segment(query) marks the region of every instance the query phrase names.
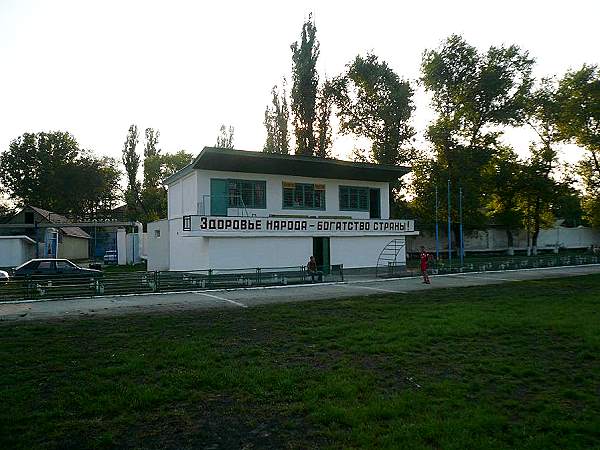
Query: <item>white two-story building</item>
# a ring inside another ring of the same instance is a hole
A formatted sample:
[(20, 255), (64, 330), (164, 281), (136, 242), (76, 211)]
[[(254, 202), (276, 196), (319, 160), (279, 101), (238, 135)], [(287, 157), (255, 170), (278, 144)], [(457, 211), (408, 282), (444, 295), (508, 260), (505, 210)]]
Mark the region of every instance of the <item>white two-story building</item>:
[(168, 218), (148, 225), (148, 270), (186, 270), (265, 268), (304, 266), (312, 254), (320, 266), (343, 264), (344, 268), (375, 267), (384, 264), (404, 265), (406, 258), (404, 248), (405, 236), (417, 234), (412, 220), (389, 220), (389, 184), (408, 173), (410, 169), (328, 159), (205, 147), (192, 163), (166, 180), (168, 188)]

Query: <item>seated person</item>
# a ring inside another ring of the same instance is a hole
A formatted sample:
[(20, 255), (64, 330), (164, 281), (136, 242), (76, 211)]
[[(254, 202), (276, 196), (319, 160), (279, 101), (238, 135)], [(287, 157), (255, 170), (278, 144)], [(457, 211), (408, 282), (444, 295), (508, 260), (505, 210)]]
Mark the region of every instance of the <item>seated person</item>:
[(310, 274), (311, 278), (311, 282), (315, 283), (315, 278), (316, 276), (318, 281), (322, 281), (322, 272), (317, 270), (318, 269), (316, 261), (314, 257), (315, 256), (310, 256), (309, 263), (308, 261), (307, 268), (309, 274)]

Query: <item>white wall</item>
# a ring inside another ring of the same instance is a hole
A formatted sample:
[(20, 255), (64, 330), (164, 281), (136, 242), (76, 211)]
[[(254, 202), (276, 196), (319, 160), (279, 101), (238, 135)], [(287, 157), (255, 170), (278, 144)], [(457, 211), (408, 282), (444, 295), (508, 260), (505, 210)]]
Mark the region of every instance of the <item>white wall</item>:
[[(169, 235), (169, 220), (165, 219), (158, 221), (148, 223), (146, 236), (147, 258), (147, 269), (150, 271), (159, 271), (169, 270), (170, 266), (169, 260), (170, 256)], [(157, 230), (159, 235), (157, 237)]]
[(35, 257), (35, 244), (29, 240), (16, 236), (4, 237), (0, 238), (0, 267), (9, 268), (15, 267)]
[(198, 207), (197, 171), (193, 171), (190, 175), (176, 181), (168, 186), (168, 218), (175, 218), (180, 217), (183, 215), (197, 215)]
[(116, 239), (117, 251), (118, 265), (127, 265), (127, 248), (126, 229), (122, 228), (117, 229)]
[[(379, 255), (384, 248), (394, 237), (388, 236), (367, 236), (363, 237), (330, 237), (330, 264), (343, 264), (345, 268), (372, 267), (377, 266), (377, 262)], [(397, 261), (400, 265), (406, 263), (405, 249), (398, 254)], [(399, 237), (395, 239), (404, 241), (405, 237)]]
[[(175, 221), (171, 221), (170, 228), (171, 241), (169, 266), (171, 270), (237, 269), (241, 268), (301, 266), (306, 265), (313, 251), (313, 237), (275, 237), (271, 236), (247, 238), (223, 237), (184, 237), (179, 234)], [(343, 264), (345, 268), (375, 267), (380, 253), (393, 237), (387, 236), (369, 236), (365, 237), (330, 237), (330, 264)], [(153, 268), (152, 244), (149, 244), (149, 270), (164, 270)], [(406, 261), (404, 249), (398, 256), (398, 261), (401, 265)], [(149, 236), (149, 243), (153, 240)], [(405, 237), (399, 237), (400, 241)]]
[(169, 260), (170, 270), (204, 270), (209, 268), (208, 259), (208, 239), (200, 237), (182, 237), (182, 218), (169, 220)]
[[(209, 215), (210, 205), (203, 206), (203, 201), (208, 201), (210, 194), (210, 178), (227, 179), (240, 179), (266, 181), (266, 209), (247, 209), (248, 213), (260, 217), (266, 217), (272, 214), (280, 215), (347, 216), (358, 219), (369, 219), (369, 211), (339, 211), (339, 186), (361, 186), (380, 189), (381, 207), (381, 219), (389, 219), (389, 187), (387, 182), (373, 182), (302, 177), (281, 175), (255, 174), (248, 173), (195, 170), (192, 174), (169, 185), (169, 218), (176, 218), (186, 214), (193, 215), (198, 214), (199, 209)], [(302, 183), (309, 183), (326, 184), (326, 210), (292, 209), (283, 209), (282, 202), (283, 191), (282, 186), (283, 181)], [(238, 215), (238, 208), (230, 209), (230, 215)]]
[(209, 245), (209, 266), (216, 269), (229, 268), (275, 267), (302, 266), (306, 265), (312, 252), (312, 238), (306, 237), (289, 238), (285, 237), (267, 237), (263, 238), (207, 238)]
[[(600, 245), (600, 230), (583, 227), (572, 228), (558, 227), (559, 228), (542, 229), (538, 238), (538, 249), (555, 249), (557, 242), (560, 248), (584, 248), (593, 245)], [(497, 251), (506, 250), (508, 245), (506, 233), (503, 229), (495, 229), (469, 231), (464, 233), (465, 251)], [(422, 244), (430, 251), (435, 250), (435, 234), (427, 231), (420, 235), (407, 241), (408, 251), (416, 253)], [(527, 248), (527, 234), (525, 230), (518, 230), (513, 232), (514, 248), (523, 250)], [(445, 229), (440, 223), (440, 251), (447, 251), (447, 241)], [(457, 242), (452, 242), (453, 249), (457, 248)]]

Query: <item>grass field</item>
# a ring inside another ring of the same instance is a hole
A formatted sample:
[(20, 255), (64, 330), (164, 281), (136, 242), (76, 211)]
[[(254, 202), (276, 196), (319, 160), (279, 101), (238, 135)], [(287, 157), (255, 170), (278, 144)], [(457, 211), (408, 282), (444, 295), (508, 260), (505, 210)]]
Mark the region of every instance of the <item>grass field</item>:
[(81, 319), (40, 323), (0, 323), (0, 449), (137, 448), (431, 448), (456, 449), (473, 448), (600, 448), (600, 275), (437, 291), (424, 294), (398, 295), (225, 310)]

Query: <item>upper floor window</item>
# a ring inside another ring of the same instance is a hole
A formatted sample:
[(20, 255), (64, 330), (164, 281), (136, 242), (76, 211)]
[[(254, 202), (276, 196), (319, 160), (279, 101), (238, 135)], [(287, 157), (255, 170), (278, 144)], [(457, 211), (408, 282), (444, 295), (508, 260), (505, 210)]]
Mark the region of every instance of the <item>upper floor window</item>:
[(339, 194), (340, 210), (365, 211), (369, 211), (369, 188), (365, 187), (339, 186)]
[(266, 181), (242, 180), (229, 179), (228, 182), (228, 189), (229, 207), (239, 207), (265, 209), (266, 207)]
[(312, 209), (325, 210), (325, 184), (311, 184), (299, 183), (283, 182), (283, 208), (296, 209)]

